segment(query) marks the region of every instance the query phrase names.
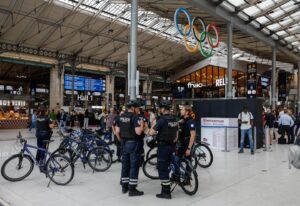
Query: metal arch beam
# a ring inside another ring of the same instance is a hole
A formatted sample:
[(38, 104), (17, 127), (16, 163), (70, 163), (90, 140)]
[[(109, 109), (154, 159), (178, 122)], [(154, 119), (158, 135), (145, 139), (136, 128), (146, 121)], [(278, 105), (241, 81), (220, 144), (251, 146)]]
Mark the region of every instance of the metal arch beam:
[[(111, 21), (106, 24), (106, 25), (102, 27), (98, 30), (97, 29), (96, 33), (102, 32), (103, 29), (109, 25), (111, 25), (115, 23), (119, 18), (123, 16), (126, 11), (127, 8), (125, 9)], [(123, 32), (127, 30), (128, 26), (128, 25), (124, 28), (126, 29), (121, 30), (114, 35), (113, 38), (117, 37), (118, 36), (123, 33)], [(92, 41), (98, 36), (96, 35), (95, 35), (90, 38), (89, 39), (85, 44), (86, 45), (90, 43)], [(81, 52), (84, 47), (84, 46), (77, 51), (77, 52), (81, 53)], [(107, 42), (104, 46), (110, 43), (110, 42), (111, 41)]]
[[(16, 42), (23, 43), (24, 39), (24, 38), (29, 31), (31, 31), (32, 27), (36, 21), (32, 20), (27, 24), (27, 25), (23, 31), (21, 32), (20, 33), (18, 37), (17, 38)], [(45, 4), (45, 6), (41, 8), (41, 9), (37, 15), (36, 14), (36, 19), (40, 18), (40, 17), (49, 7), (53, 2), (55, 0), (49, 0), (48, 4)]]
[(10, 16), (11, 15), (12, 15), (16, 5), (18, 1), (19, 0), (13, 0), (10, 4), (9, 9), (10, 13), (8, 14), (7, 14), (6, 18), (3, 18), (3, 23), (0, 24), (2, 28), (4, 25), (5, 25)]
[[(78, 2), (74, 9), (67, 14), (63, 17), (57, 21), (56, 20), (55, 24), (59, 24), (61, 27), (63, 23), (64, 22), (71, 17), (79, 12), (77, 9), (78, 9), (81, 4), (82, 4), (83, 0), (79, 1), (81, 2)], [(59, 27), (56, 27), (52, 28), (50, 32), (39, 42), (38, 47), (38, 48), (42, 47), (45, 43), (58, 28)]]
[[(68, 36), (69, 37), (65, 40), (63, 40), (67, 43), (66, 44), (73, 39), (74, 35), (71, 35), (81, 30), (85, 27), (91, 24), (89, 23), (94, 20), (109, 4), (110, 6), (110, 2), (109, 1), (100, 8), (99, 9), (94, 15), (87, 17), (84, 21), (79, 27), (79, 28), (74, 30), (74, 31), (71, 32), (64, 36)], [(63, 47), (59, 47), (58, 50), (61, 50), (62, 48)]]
[(222, 19), (227, 22), (232, 22), (233, 26), (246, 34), (255, 38), (265, 43), (271, 47), (276, 47), (278, 51), (282, 52), (283, 53), (288, 56), (296, 62), (300, 62), (300, 56), (283, 47), (277, 42), (270, 38), (269, 38), (261, 32), (257, 31), (258, 30), (253, 27), (254, 26), (248, 25), (241, 19), (240, 18), (233, 15), (229, 12), (219, 7), (215, 7), (210, 0), (189, 0), (189, 4), (190, 4), (198, 8), (206, 11), (210, 14)]

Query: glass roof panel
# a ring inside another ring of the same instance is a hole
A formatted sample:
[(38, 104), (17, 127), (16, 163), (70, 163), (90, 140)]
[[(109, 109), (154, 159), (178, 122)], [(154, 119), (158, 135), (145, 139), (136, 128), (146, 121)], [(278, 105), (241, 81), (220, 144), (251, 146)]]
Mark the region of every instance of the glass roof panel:
[(229, 2), (236, 7), (238, 7), (247, 3), (243, 0), (228, 0), (228, 2)]
[(276, 33), (276, 34), (280, 36), (286, 35), (287, 34), (286, 31), (283, 30)]
[(272, 30), (276, 30), (280, 28), (282, 26), (278, 23), (274, 23), (276, 24), (273, 24), (267, 27), (268, 29)]
[(270, 20), (264, 16), (260, 17), (256, 19), (259, 23), (264, 24), (270, 22)]
[(256, 6), (252, 6), (243, 10), (246, 14), (250, 16), (254, 16), (258, 14), (261, 10)]
[(268, 15), (273, 19), (274, 19), (285, 14), (285, 12), (281, 9), (280, 8), (275, 10), (274, 11), (274, 12)]
[(275, 2), (272, 0), (267, 0), (263, 1), (260, 3), (256, 5), (262, 10), (265, 10), (269, 8), (274, 5), (275, 5)]

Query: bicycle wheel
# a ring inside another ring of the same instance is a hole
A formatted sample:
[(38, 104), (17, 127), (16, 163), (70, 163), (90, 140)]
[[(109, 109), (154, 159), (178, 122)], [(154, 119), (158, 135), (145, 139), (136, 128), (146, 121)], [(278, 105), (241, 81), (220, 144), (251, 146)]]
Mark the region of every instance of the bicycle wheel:
[(106, 149), (102, 147), (96, 147), (89, 152), (87, 157), (89, 166), (95, 171), (100, 172), (106, 171), (107, 170), (111, 167), (112, 163), (112, 157), (110, 152)]
[(197, 157), (194, 155), (192, 155), (191, 158), (191, 163), (194, 170), (196, 170), (198, 165)]
[(5, 179), (12, 182), (19, 181), (23, 180), (24, 179), (30, 175), (33, 170), (34, 166), (34, 162), (30, 156), (28, 155), (21, 154), (17, 154), (10, 157), (10, 158), (5, 161), (1, 168), (1, 174), (3, 177)]
[(72, 180), (74, 176), (74, 167), (73, 165), (68, 158), (60, 154), (52, 154), (46, 163), (46, 173), (47, 177), (49, 177), (51, 181), (58, 185), (65, 185), (69, 184)]
[(157, 156), (158, 155), (153, 155), (145, 161), (143, 165), (143, 171), (146, 177), (150, 178), (151, 179), (159, 179), (158, 171)]
[[(151, 159), (150, 158), (151, 156), (156, 155), (157, 155), (157, 148), (159, 147), (153, 147), (149, 149), (146, 155), (146, 159)], [(157, 161), (154, 159), (152, 159), (148, 161), (150, 162), (148, 163), (155, 165), (157, 164)], [(154, 162), (151, 161), (154, 160)]]
[(191, 195), (197, 194), (196, 193), (198, 189), (198, 176), (195, 170), (193, 170), (191, 163), (191, 162), (185, 159), (181, 159), (178, 163), (179, 169), (179, 184), (180, 186), (186, 194)]
[(62, 155), (66, 157), (67, 157), (72, 163), (74, 158), (73, 154), (74, 152), (72, 150), (63, 148), (59, 148), (53, 152), (52, 151), (52, 155), (57, 154), (58, 154)]
[(213, 156), (212, 152), (208, 146), (204, 144), (199, 143), (199, 144), (195, 146), (194, 153), (197, 158), (197, 163), (200, 167), (205, 168), (206, 168), (210, 167), (213, 161)]

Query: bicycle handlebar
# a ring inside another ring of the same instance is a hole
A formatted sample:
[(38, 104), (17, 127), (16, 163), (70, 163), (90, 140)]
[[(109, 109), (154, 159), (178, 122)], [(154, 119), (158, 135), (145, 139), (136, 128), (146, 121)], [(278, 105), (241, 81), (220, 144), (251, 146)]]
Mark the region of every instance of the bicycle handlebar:
[(28, 140), (25, 140), (22, 136), (20, 130), (17, 136), (17, 140), (18, 138), (21, 144), (28, 142), (26, 141)]

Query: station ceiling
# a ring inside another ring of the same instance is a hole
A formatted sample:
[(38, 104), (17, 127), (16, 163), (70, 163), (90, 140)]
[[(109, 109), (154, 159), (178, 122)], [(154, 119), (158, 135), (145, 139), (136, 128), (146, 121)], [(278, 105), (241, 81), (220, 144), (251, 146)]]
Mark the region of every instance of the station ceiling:
[[(55, 52), (65, 52), (89, 58), (93, 58), (126, 65), (130, 42), (130, 1), (118, 0), (0, 0), (0, 42), (10, 43), (14, 45), (31, 47), (35, 49), (45, 49)], [(174, 26), (174, 12), (178, 7), (183, 6), (187, 8), (192, 16), (201, 16), (206, 22), (215, 22), (220, 31), (220, 36), (222, 43), (215, 51), (216, 55), (225, 56), (227, 52), (226, 47), (227, 30), (224, 21), (181, 0), (139, 0), (138, 64), (138, 66), (162, 71), (174, 71), (185, 68), (203, 59), (200, 53), (192, 54), (186, 51), (182, 38)], [(299, 0), (218, 0), (212, 0), (215, 6), (231, 12), (266, 35), (275, 40), (280, 44), (298, 55), (300, 47), (300, 13)], [(262, 63), (270, 63), (271, 55), (271, 47), (236, 29), (233, 36), (234, 54), (241, 54), (237, 59)], [(297, 63), (282, 52), (277, 57), (279, 61), (290, 63)], [(188, 22), (181, 20), (183, 25)]]

